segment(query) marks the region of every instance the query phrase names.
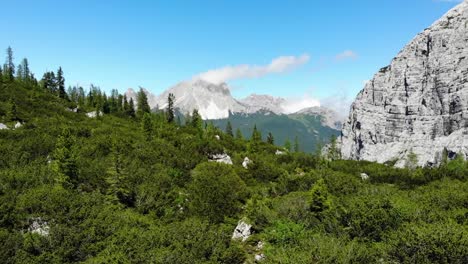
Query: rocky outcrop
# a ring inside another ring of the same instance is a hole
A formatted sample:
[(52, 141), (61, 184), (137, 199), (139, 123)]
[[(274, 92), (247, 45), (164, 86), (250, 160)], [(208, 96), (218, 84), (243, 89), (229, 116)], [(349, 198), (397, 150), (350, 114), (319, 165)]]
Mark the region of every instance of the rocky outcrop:
[(48, 236), (50, 232), (50, 227), (47, 221), (44, 221), (42, 218), (38, 217), (37, 218), (33, 218), (30, 220), (31, 222), (30, 226), (28, 227), (28, 231), (32, 233), (37, 234), (41, 236)]
[(221, 153), (223, 154), (218, 154), (212, 155), (209, 161), (222, 163), (230, 165), (234, 164), (233, 163), (230, 156), (225, 153)]
[(418, 164), (422, 166), (433, 166), (439, 164), (445, 148), (451, 157), (460, 152), (465, 158), (468, 154), (468, 2), (464, 1), (428, 28), (419, 34), (394, 58), (389, 66), (382, 68), (358, 95), (351, 107), (351, 111), (342, 131), (341, 150), (343, 158), (383, 162), (396, 160), (396, 166), (403, 166), (409, 154), (414, 152), (418, 159)]
[(232, 239), (237, 240), (239, 239), (240, 240), (243, 242), (247, 240), (250, 236), (251, 235), (251, 231), (252, 225), (251, 225), (247, 223), (243, 220), (240, 220), (233, 233), (232, 238)]
[(246, 169), (248, 169), (248, 167), (251, 162), (251, 160), (247, 157), (245, 157), (242, 163), (242, 166)]

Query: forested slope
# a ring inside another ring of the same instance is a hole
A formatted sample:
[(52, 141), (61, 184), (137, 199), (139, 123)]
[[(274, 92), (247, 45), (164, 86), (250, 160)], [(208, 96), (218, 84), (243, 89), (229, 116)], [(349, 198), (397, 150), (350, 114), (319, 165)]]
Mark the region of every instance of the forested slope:
[[(468, 263), (468, 164), (461, 159), (447, 160), (437, 169), (422, 169), (410, 164), (404, 170), (376, 163), (339, 160), (333, 149), (330, 157), (291, 152), (277, 153), (281, 148), (262, 141), (256, 131), (249, 141), (225, 133), (210, 125), (205, 126), (196, 112), (183, 124), (178, 124), (171, 109), (158, 113), (150, 113), (142, 91), (135, 106), (115, 91), (109, 97), (94, 86), (86, 93), (79, 87), (72, 87), (65, 92), (63, 73), (48, 73), (38, 82), (31, 73), (25, 74), (23, 64), (21, 73), (16, 73), (7, 65), (3, 67), (0, 83), (0, 122), (8, 127), (0, 130), (0, 258), (2, 263), (253, 263), (256, 258), (265, 263)], [(244, 241), (231, 239), (239, 220), (251, 225), (251, 235)], [(228, 154), (232, 160), (233, 165), (209, 161), (215, 154)], [(251, 161), (245, 168), (242, 164), (246, 156)]]

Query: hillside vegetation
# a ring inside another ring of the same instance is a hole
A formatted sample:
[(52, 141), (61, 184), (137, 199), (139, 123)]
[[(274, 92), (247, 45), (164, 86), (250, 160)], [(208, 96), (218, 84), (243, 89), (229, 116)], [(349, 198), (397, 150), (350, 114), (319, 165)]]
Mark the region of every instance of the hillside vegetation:
[[(341, 160), (333, 148), (327, 156), (288, 151), (262, 140), (258, 131), (254, 131), (250, 140), (243, 139), (235, 126), (227, 133), (209, 124), (205, 125), (195, 110), (191, 118), (180, 124), (170, 107), (164, 112), (150, 113), (144, 93), (140, 92), (137, 102), (129, 101), (115, 90), (108, 97), (95, 86), (85, 93), (79, 86), (66, 89), (62, 70), (46, 73), (40, 81), (35, 80), (23, 60), (20, 71), (8, 64), (2, 67), (0, 83), (0, 122), (8, 127), (0, 130), (0, 261), (4, 263), (254, 263), (256, 258), (263, 263), (468, 263), (468, 163), (461, 159), (447, 160), (438, 169), (418, 168), (410, 164), (404, 169), (373, 163)], [(251, 225), (251, 234), (245, 241), (232, 239), (233, 232), (240, 220)], [(233, 165), (210, 161), (213, 155), (226, 153), (231, 157)], [(242, 164), (246, 156), (251, 160), (246, 169)]]

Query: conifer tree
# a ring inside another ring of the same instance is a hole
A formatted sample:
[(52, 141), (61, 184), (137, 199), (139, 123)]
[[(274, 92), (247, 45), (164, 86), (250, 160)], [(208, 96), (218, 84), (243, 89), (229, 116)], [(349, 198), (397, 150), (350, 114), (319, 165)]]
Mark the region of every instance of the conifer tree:
[(65, 186), (76, 186), (78, 178), (77, 158), (75, 151), (75, 144), (76, 139), (72, 134), (69, 128), (63, 129), (61, 134), (58, 138), (56, 146), (53, 155), (54, 160), (52, 169), (57, 173), (58, 177), (57, 182)]
[(274, 138), (272, 133), (270, 132), (269, 131), (267, 138), (267, 143), (268, 143), (272, 145), (274, 145)]
[(23, 68), (21, 64), (19, 64), (17, 68), (16, 75), (17, 73), (17, 77), (15, 77), (19, 80), (23, 80)]
[(123, 171), (122, 165), (123, 153), (122, 146), (114, 137), (111, 150), (112, 162), (107, 172), (106, 182), (108, 186), (107, 191), (107, 199), (110, 203), (117, 204), (118, 202), (126, 199), (130, 192), (126, 183), (125, 175)]
[(56, 84), (58, 91), (58, 96), (63, 99), (67, 99), (67, 95), (65, 89), (65, 80), (63, 76), (63, 71), (61, 67), (60, 66), (57, 72), (56, 83)]
[(243, 140), (243, 136), (241, 130), (238, 128), (236, 131), (236, 139), (241, 140)]
[(141, 125), (142, 131), (147, 141), (149, 141), (152, 139), (153, 135), (153, 125), (151, 115), (150, 113), (144, 113), (141, 123)]
[(10, 122), (19, 121), (18, 115), (17, 112), (17, 107), (15, 101), (14, 101), (11, 99), (10, 98), (9, 104), (9, 108), (6, 114), (6, 118), (7, 122)]
[(142, 118), (143, 117), (145, 113), (150, 113), (151, 111), (150, 107), (148, 103), (148, 99), (146, 94), (143, 90), (141, 87), (137, 95), (137, 111), (136, 113), (138, 118)]
[(284, 144), (284, 148), (288, 151), (290, 152), (291, 150), (291, 141), (288, 139), (290, 138), (286, 139), (286, 140)]
[(174, 110), (175, 97), (174, 94), (170, 93), (169, 92), (168, 99), (168, 103), (166, 116), (167, 118), (167, 122), (170, 123), (174, 122), (175, 115)]
[(23, 76), (21, 77), (25, 80), (30, 80), (31, 78), (31, 73), (29, 67), (29, 63), (27, 59), (28, 58), (24, 58), (21, 63), (23, 71)]
[(203, 125), (203, 121), (197, 109), (194, 109), (192, 113), (192, 118), (191, 123), (192, 127), (199, 129), (201, 132)]
[(228, 120), (225, 131), (227, 135), (228, 135), (232, 137), (234, 136), (233, 133), (233, 129), (230, 121)]
[(135, 116), (135, 108), (133, 98), (130, 98), (128, 110), (127, 114), (131, 117), (134, 118)]
[(294, 141), (294, 152), (299, 152), (299, 142), (298, 137), (296, 134)]
[(4, 69), (5, 73), (7, 79), (11, 81), (14, 79), (15, 70), (15, 66), (13, 61), (14, 59), (13, 55), (13, 51), (11, 47), (8, 47), (6, 53), (7, 51), (7, 56), (5, 65)]
[(3, 86), (3, 70), (1, 66), (0, 67), (0, 90)]
[(310, 206), (309, 208), (312, 213), (317, 214), (318, 214), (330, 208), (331, 206), (331, 199), (326, 186), (325, 182), (322, 177), (314, 184), (310, 192), (311, 199), (310, 202)]
[(256, 126), (256, 125), (255, 123), (253, 130), (251, 140), (252, 142), (256, 142), (257, 143), (262, 141), (262, 137), (260, 131), (259, 132)]

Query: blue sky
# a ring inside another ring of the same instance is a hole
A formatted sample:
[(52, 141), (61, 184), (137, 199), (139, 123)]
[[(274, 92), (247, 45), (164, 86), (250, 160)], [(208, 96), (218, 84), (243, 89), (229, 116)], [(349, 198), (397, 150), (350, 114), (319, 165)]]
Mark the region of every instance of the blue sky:
[[(128, 88), (142, 86), (157, 94), (180, 81), (188, 79), (211, 70), (208, 78), (227, 79), (235, 97), (243, 97), (251, 93), (267, 94), (286, 97), (297, 97), (304, 96), (325, 101), (343, 94), (352, 99), (367, 80), (380, 68), (386, 65), (408, 41), (459, 2), (447, 0), (405, 0), (279, 1), (247, 0), (225, 1), (183, 0), (153, 1), (96, 1), (92, 0), (70, 1), (29, 1), (1, 1), (2, 11), (2, 22), (0, 26), (0, 48), (13, 47), (18, 62), (23, 56), (29, 59), (32, 69), (39, 78), (44, 71), (63, 67), (68, 85), (93, 83), (108, 91), (115, 88), (122, 92)], [(269, 65), (276, 58), (276, 63)]]

